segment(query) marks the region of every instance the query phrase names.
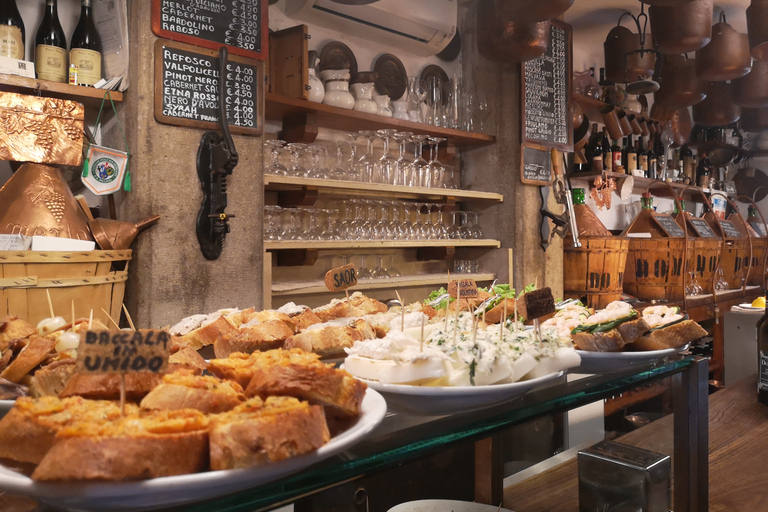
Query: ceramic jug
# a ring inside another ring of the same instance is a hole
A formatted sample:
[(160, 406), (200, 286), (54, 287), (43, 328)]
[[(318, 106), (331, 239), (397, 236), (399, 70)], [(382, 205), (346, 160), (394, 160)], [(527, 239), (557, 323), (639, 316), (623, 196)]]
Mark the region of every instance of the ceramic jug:
[(352, 109), (355, 104), (355, 99), (349, 91), (349, 79), (350, 75), (349, 70), (345, 69), (339, 70), (323, 70), (320, 74), (325, 81), (325, 94), (323, 100), (324, 104), (346, 109)]
[(408, 113), (408, 101), (396, 101), (391, 103), (394, 109), (393, 116), (396, 119), (406, 120), (410, 120), (410, 117)]
[(373, 99), (374, 84), (369, 82), (370, 83), (354, 83), (351, 85), (353, 93), (356, 99), (354, 106), (354, 110), (373, 114), (377, 114), (379, 109), (377, 104)]
[(393, 113), (390, 104), (391, 98), (387, 95), (377, 95), (373, 97), (377, 105), (377, 115), (385, 117), (393, 117)]
[(316, 66), (318, 62), (315, 50), (309, 52), (308, 82), (307, 85), (308, 95), (307, 100), (318, 103), (322, 103), (325, 95), (325, 89), (323, 84), (316, 74)]

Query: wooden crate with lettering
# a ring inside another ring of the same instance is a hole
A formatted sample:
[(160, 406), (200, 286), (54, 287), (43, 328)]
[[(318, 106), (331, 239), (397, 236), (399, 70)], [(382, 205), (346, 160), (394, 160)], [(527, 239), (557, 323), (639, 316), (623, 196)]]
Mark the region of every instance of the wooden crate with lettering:
[(598, 309), (603, 309), (609, 303), (620, 299), (622, 294), (625, 268), (629, 245), (629, 239), (622, 237), (581, 237), (582, 246), (577, 248), (568, 243), (564, 249), (564, 297), (569, 298), (575, 298), (586, 301), (585, 305)]

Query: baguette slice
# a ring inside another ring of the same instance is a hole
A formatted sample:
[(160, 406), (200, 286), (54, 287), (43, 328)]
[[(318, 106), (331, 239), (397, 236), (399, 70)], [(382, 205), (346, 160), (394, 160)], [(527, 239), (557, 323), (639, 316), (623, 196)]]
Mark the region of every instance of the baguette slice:
[(346, 299), (335, 301), (328, 305), (316, 308), (312, 311), (324, 322), (341, 318), (352, 317), (359, 317), (368, 314), (373, 314), (387, 311), (388, 309), (386, 305), (375, 299), (366, 296), (359, 292), (355, 292), (350, 296), (348, 302)]
[(18, 382), (38, 365), (45, 360), (54, 349), (57, 340), (53, 337), (45, 336), (46, 337), (33, 336), (29, 343), (21, 353), (10, 364), (0, 375), (0, 377), (8, 380), (12, 382)]
[(645, 333), (649, 331), (650, 328), (645, 320), (639, 317), (638, 319), (622, 323), (617, 328), (625, 344), (630, 344), (634, 342)]
[(694, 341), (708, 334), (699, 324), (691, 320), (684, 320), (667, 327), (656, 329), (634, 341), (632, 345), (632, 350), (662, 350), (670, 348), (677, 348)]
[(506, 304), (507, 317), (514, 317), (516, 300), (514, 299), (505, 299), (485, 313), (485, 321), (490, 324), (496, 324), (500, 323), (504, 315), (505, 305)]
[[(120, 414), (120, 407), (113, 402), (88, 400), (78, 397), (61, 400), (55, 397), (45, 397), (37, 399), (22, 397), (17, 399), (15, 405), (0, 422), (0, 458), (6, 458), (18, 461), (38, 464), (53, 445), (55, 435), (58, 430), (79, 421), (106, 421), (118, 418)], [(126, 403), (126, 414), (137, 413), (138, 409), (135, 405)]]
[[(59, 395), (60, 399), (76, 396), (97, 400), (115, 400), (120, 398), (120, 376), (116, 374), (81, 374), (75, 373)], [(134, 401), (139, 401), (162, 381), (162, 374), (143, 372), (141, 373), (125, 373), (126, 399)]]
[(359, 318), (350, 325), (331, 325), (321, 328), (305, 330), (286, 339), (284, 345), (284, 349), (299, 349), (309, 352), (313, 352), (325, 357), (339, 356), (344, 354), (344, 349), (352, 347), (355, 341), (376, 338), (376, 333), (369, 323)]
[(249, 353), (261, 350), (269, 350), (281, 347), (286, 339), (294, 334), (293, 325), (281, 320), (270, 320), (253, 325), (243, 327), (232, 333), (224, 334), (214, 342), (214, 353), (217, 358), (226, 358), (232, 353), (238, 352)]
[(169, 365), (173, 365), (194, 370), (205, 371), (207, 368), (207, 362), (198, 352), (189, 347), (185, 347), (169, 356)]
[(330, 436), (322, 407), (313, 405), (288, 397), (270, 397), (265, 401), (255, 397), (229, 412), (211, 418), (210, 439), (210, 464), (212, 470), (218, 470), (248, 467), (278, 461), (315, 450), (330, 440)]
[(321, 318), (311, 309), (307, 308), (302, 312), (298, 314), (291, 316), (290, 320), (294, 327), (295, 333), (305, 329), (310, 326), (318, 323), (322, 323)]
[(230, 410), (245, 400), (242, 387), (234, 381), (223, 381), (215, 377), (190, 375), (182, 373), (174, 373), (163, 376), (163, 382), (147, 394), (139, 405), (144, 409), (176, 410), (181, 409), (195, 409), (207, 414), (214, 413), (221, 413)]
[(0, 320), (0, 352), (4, 352), (8, 348), (10, 341), (19, 338), (26, 338), (38, 333), (36, 327), (27, 322), (27, 321), (15, 316), (6, 316)]
[(590, 333), (580, 333), (572, 334), (572, 339), (577, 348), (584, 351), (601, 352), (609, 352), (618, 351), (622, 349), (626, 343), (617, 329), (606, 332)]
[(234, 353), (225, 359), (214, 359), (209, 362), (208, 371), (219, 378), (233, 380), (244, 388), (248, 386), (256, 370), (261, 367), (276, 364), (307, 364), (316, 363), (320, 357), (316, 354), (308, 353), (298, 349), (290, 350), (277, 349), (264, 352), (255, 352), (251, 354)]
[(223, 316), (218, 316), (214, 321), (206, 325), (193, 330), (181, 337), (182, 341), (182, 346), (187, 346), (195, 350), (198, 350), (205, 346), (213, 344), (219, 336), (236, 333), (237, 329), (232, 323)]
[(40, 481), (119, 480), (137, 480), (192, 473), (206, 470), (208, 463), (208, 418), (198, 411), (189, 409), (174, 411), (153, 411), (129, 416), (112, 421), (77, 422), (62, 428), (58, 431), (53, 445), (32, 474), (32, 479)]

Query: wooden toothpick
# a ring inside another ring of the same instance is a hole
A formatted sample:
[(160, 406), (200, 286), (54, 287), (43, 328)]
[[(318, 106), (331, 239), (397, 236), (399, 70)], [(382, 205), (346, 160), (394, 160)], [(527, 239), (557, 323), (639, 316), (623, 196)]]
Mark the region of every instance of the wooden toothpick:
[(421, 325), (420, 344), (420, 352), (423, 352), (424, 338), (424, 317), (422, 314), (421, 319)]
[(50, 318), (55, 318), (55, 315), (49, 290), (47, 289), (46, 288), (47, 299), (49, 308)]
[(396, 289), (396, 294), (401, 305), (401, 332), (404, 332), (404, 324), (405, 310), (405, 306), (401, 297), (398, 291)]
[(101, 308), (102, 311), (107, 317), (110, 321), (115, 327), (115, 328), (119, 330), (120, 329), (119, 325), (110, 315), (104, 308)]
[(122, 308), (127, 318), (129, 325), (134, 332), (136, 329), (131, 317), (124, 303), (123, 302), (122, 307)]
[(72, 324), (71, 331), (74, 332), (75, 330), (76, 319), (75, 315), (75, 311), (74, 300), (72, 300), (71, 303), (71, 308)]
[(517, 333), (518, 331), (518, 312), (517, 301), (515, 298), (515, 303), (514, 322), (514, 332)]

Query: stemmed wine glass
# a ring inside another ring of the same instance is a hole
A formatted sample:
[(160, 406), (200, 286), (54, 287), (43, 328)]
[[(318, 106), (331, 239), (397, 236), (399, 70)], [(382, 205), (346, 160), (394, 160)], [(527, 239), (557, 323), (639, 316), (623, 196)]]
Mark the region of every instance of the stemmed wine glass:
[(468, 222), (468, 212), (463, 211), (459, 212), (461, 218), (461, 224), (459, 230), (459, 234), (461, 239), (471, 239), (473, 234)]
[(443, 97), (442, 96), (442, 79), (438, 76), (432, 76), (429, 78), (428, 89), (428, 100), (429, 110), (427, 116), (427, 124), (439, 127), (442, 126)]
[(343, 158), (343, 147), (347, 142), (339, 140), (334, 143), (336, 143), (336, 157), (334, 166), (335, 167), (328, 172), (328, 177), (331, 179), (340, 180), (355, 179), (345, 168)]
[(307, 170), (301, 164), (302, 153), (306, 151), (307, 147), (307, 144), (301, 143), (289, 143), (287, 147), (291, 155), (291, 165), (287, 172), (291, 175), (305, 177), (307, 176)]
[(286, 226), (282, 233), (282, 240), (300, 240), (300, 225), (299, 210), (295, 208), (283, 208), (280, 213), (286, 217), (285, 226)]
[(265, 240), (272, 241), (281, 240), (281, 235), (280, 214), (281, 208), (278, 206), (272, 205), (268, 205), (264, 207), (266, 213), (265, 218), (266, 224), (264, 232), (265, 236)]
[(427, 86), (424, 80), (422, 80), (415, 76), (411, 76), (409, 79), (409, 86), (408, 93), (406, 98), (408, 115), (410, 120), (414, 122), (424, 122), (421, 108), (422, 102), (427, 98)]
[(377, 255), (376, 263), (374, 267), (371, 271), (371, 277), (375, 279), (388, 278), (391, 276), (386, 272), (383, 266), (383, 255)]
[(384, 142), (384, 150), (383, 154), (377, 163), (377, 168), (378, 182), (386, 184), (396, 184), (397, 168), (397, 159), (396, 159), (390, 155), (390, 141), (397, 132), (395, 129), (382, 129), (377, 132), (379, 136)]
[(334, 222), (333, 217), (339, 210), (329, 209), (322, 209), (318, 211), (324, 213), (325, 213), (327, 217), (327, 223), (324, 229), (320, 235), (320, 239), (325, 240), (340, 240), (341, 238), (339, 231), (336, 226)]
[(460, 212), (455, 210), (450, 212), (451, 218), (451, 222), (450, 226), (447, 231), (447, 237), (450, 239), (461, 239), (460, 224)]
[(372, 279), (372, 274), (371, 270), (367, 266), (367, 255), (361, 255), (361, 264), (357, 271), (357, 275), (358, 279)]
[(443, 165), (437, 159), (439, 151), (438, 150), (440, 143), (446, 140), (445, 138), (437, 137), (429, 137), (428, 142), (430, 146), (430, 160), (427, 165), (428, 187), (442, 187), (443, 185), (444, 174), (445, 170)]
[(399, 277), (402, 275), (400, 271), (394, 266), (394, 255), (390, 255), (389, 258), (389, 264), (385, 269), (386, 273), (391, 277)]
[(321, 179), (328, 179), (328, 175), (323, 166), (326, 162), (327, 158), (327, 149), (325, 146), (313, 144), (307, 147), (307, 151), (311, 157), (311, 166), (307, 171), (307, 175), (312, 178)]
[(285, 142), (281, 140), (268, 140), (264, 142), (270, 153), (270, 163), (265, 169), (265, 174), (272, 175), (279, 175), (284, 176), (288, 174), (288, 169), (279, 162), (279, 155), (280, 149), (284, 147)]
[(394, 183), (396, 185), (406, 186), (410, 184), (411, 180), (411, 174), (413, 166), (413, 161), (406, 157), (406, 144), (410, 141), (413, 134), (410, 132), (398, 132), (393, 135), (393, 139), (399, 143), (399, 157), (396, 162), (396, 171)]
[(367, 146), (366, 151), (363, 155), (357, 162), (356, 167), (356, 174), (360, 177), (360, 181), (370, 183), (374, 181), (376, 169), (376, 163), (373, 152), (373, 142), (377, 136), (376, 131), (367, 130), (359, 131), (359, 136), (365, 139)]
[(483, 233), (481, 228), (479, 224), (479, 214), (476, 212), (467, 212), (472, 215), (474, 219), (474, 223), (470, 227), (471, 238), (476, 239), (483, 239)]
[(414, 159), (412, 163), (411, 182), (407, 185), (414, 187), (426, 187), (426, 179), (428, 162), (423, 157), (423, 144), (430, 136), (422, 134), (412, 135), (412, 142), (414, 142)]
[(478, 91), (476, 99), (475, 110), (479, 123), (479, 132), (485, 132), (486, 126), (486, 121), (490, 114), (491, 108), (483, 91)]
[(434, 206), (435, 210), (435, 214), (432, 218), (431, 233), (431, 238), (438, 239), (448, 239), (448, 233), (443, 221), (443, 210), (442, 205), (436, 203), (432, 206)]

